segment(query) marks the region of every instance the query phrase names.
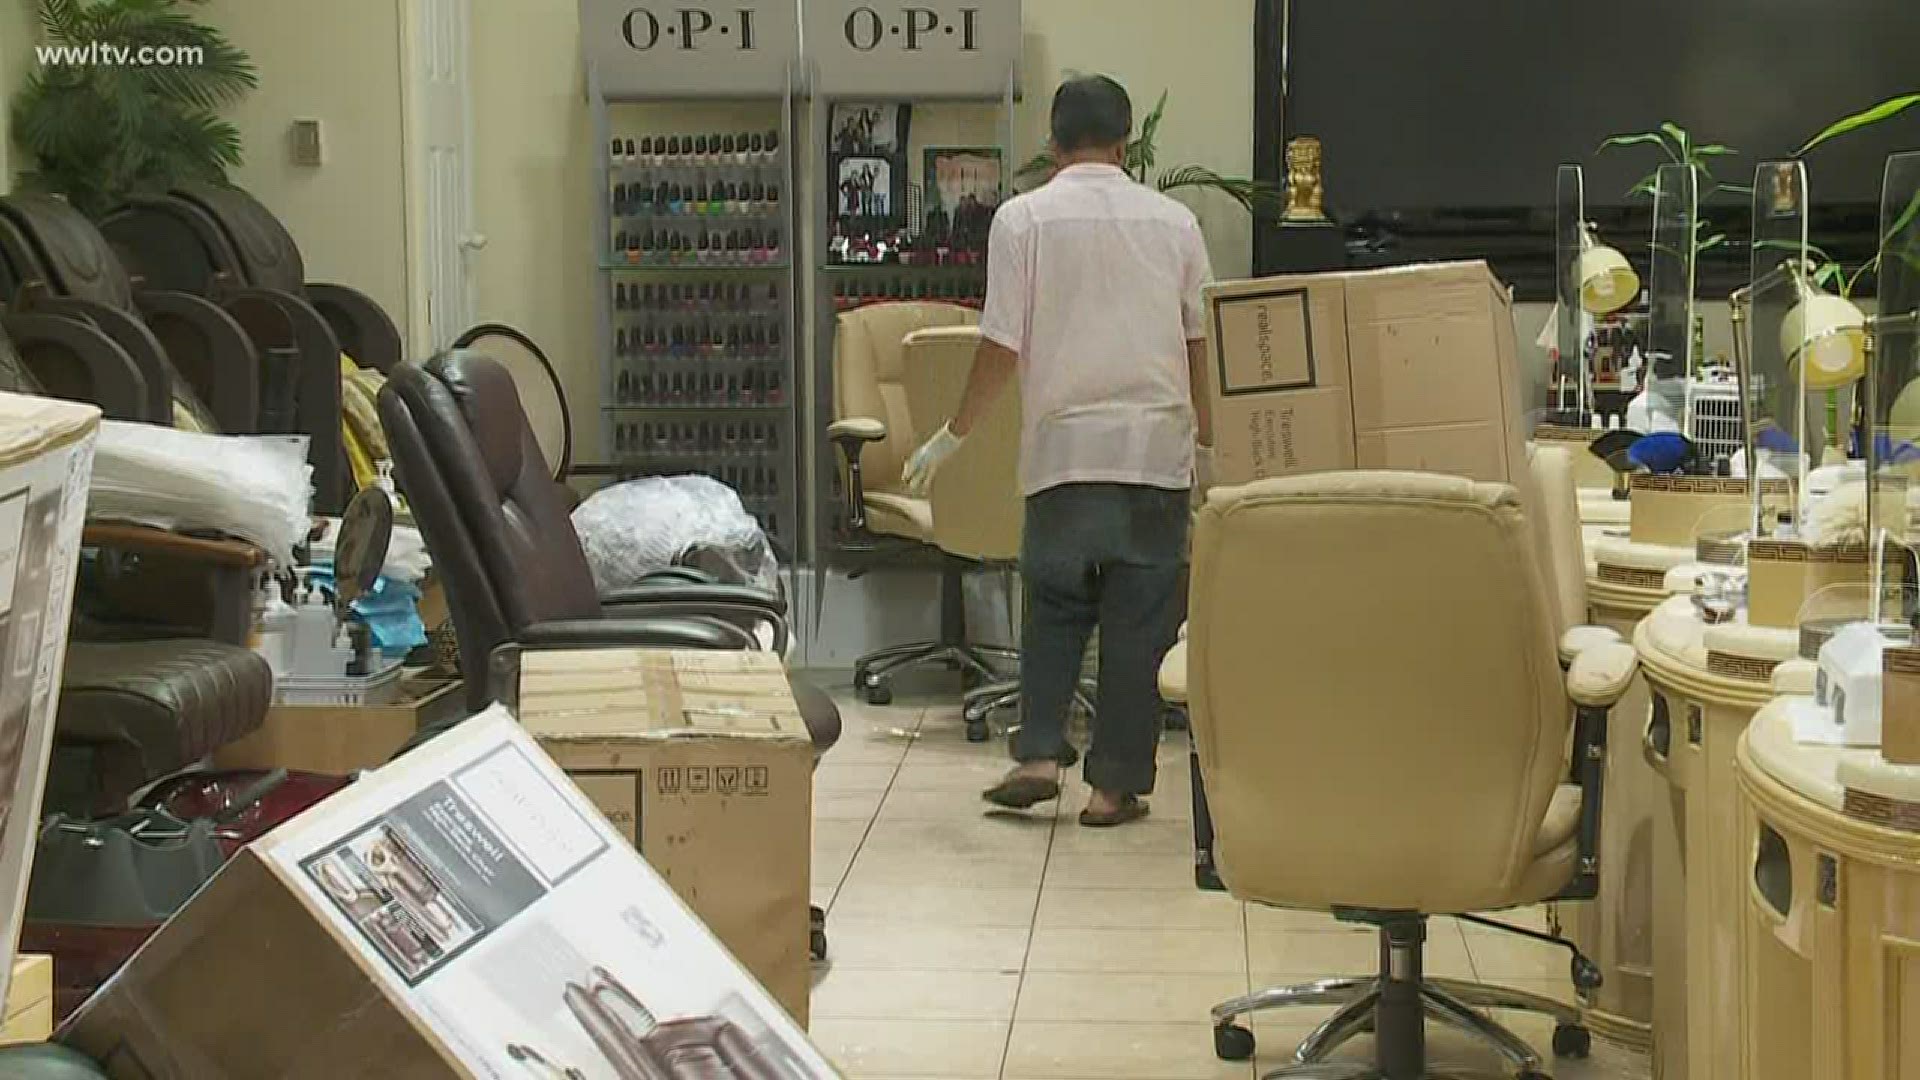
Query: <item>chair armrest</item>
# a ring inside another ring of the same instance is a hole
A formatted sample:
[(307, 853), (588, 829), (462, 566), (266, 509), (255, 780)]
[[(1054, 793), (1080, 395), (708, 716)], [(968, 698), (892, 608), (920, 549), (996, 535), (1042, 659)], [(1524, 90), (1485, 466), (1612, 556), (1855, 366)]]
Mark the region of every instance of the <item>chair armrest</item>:
[(1632, 647), (1618, 641), (1607, 644), (1596, 645), (1579, 653), (1573, 660), (1567, 676), (1567, 693), (1576, 705), (1604, 710), (1611, 709), (1625, 693), (1638, 671), (1638, 655)]
[(1588, 625), (1574, 627), (1565, 632), (1558, 645), (1560, 662), (1563, 670), (1570, 668), (1576, 658), (1583, 653), (1597, 646), (1620, 643), (1624, 640), (1618, 631), (1605, 627)]
[(95, 323), (59, 315), (11, 312), (0, 315), (0, 329), (13, 339), (26, 366), (53, 396), (73, 396), (71, 373), (49, 372), (36, 363), (44, 349), (73, 360), (82, 366), (87, 389), (80, 395), (100, 408), (107, 419), (153, 422), (147, 411), (152, 407), (146, 380), (137, 362)]
[(1158, 676), (1159, 691), (1163, 699), (1169, 703), (1184, 705), (1187, 701), (1187, 643), (1183, 636), (1167, 653), (1160, 664)]
[(828, 430), (829, 438), (837, 444), (852, 444), (854, 449), (853, 456), (857, 457), (858, 446), (884, 440), (887, 436), (887, 427), (882, 420), (864, 417), (840, 419), (830, 424)]
[(863, 537), (867, 526), (861, 458), (864, 447), (868, 444), (884, 440), (888, 436), (885, 422), (873, 418), (855, 417), (834, 421), (828, 428), (829, 437), (839, 450), (845, 463), (846, 475), (844, 486), (847, 503), (846, 531), (849, 537)]
[(344, 351), (363, 367), (371, 368), (385, 374), (402, 361), (404, 346), (398, 328), (388, 314), (367, 295), (349, 286), (330, 283), (307, 283), (305, 289), (306, 298), (331, 326)]
[(644, 576), (640, 583), (642, 587), (655, 583), (714, 584), (719, 581), (712, 575), (695, 567), (685, 566), (673, 566), (650, 572)]
[(257, 424), (260, 408), (260, 381), (261, 359), (255, 343), (237, 319), (223, 307), (203, 297), (178, 291), (143, 289), (134, 294), (137, 306), (166, 346), (177, 367), (184, 360), (195, 360), (202, 382), (189, 384), (208, 408), (223, 432), (247, 433)]
[(121, 523), (99, 522), (84, 525), (82, 541), (84, 546), (146, 554), (161, 555), (217, 566), (251, 569), (264, 565), (268, 558), (263, 550), (245, 541), (222, 538), (193, 536), (148, 526)]
[(752, 608), (780, 618), (788, 612), (784, 599), (751, 586), (693, 581), (662, 576), (650, 576), (638, 585), (600, 596), (603, 607), (609, 608), (660, 603), (690, 603), (713, 602)]
[(681, 618), (720, 620), (736, 628), (750, 639), (751, 644), (737, 647), (756, 649), (763, 647), (755, 631), (762, 626), (771, 631), (772, 640), (766, 644), (772, 651), (784, 655), (790, 638), (785, 602), (751, 587), (713, 584), (701, 585), (663, 583), (651, 586), (645, 585), (602, 598), (603, 608), (612, 618)]

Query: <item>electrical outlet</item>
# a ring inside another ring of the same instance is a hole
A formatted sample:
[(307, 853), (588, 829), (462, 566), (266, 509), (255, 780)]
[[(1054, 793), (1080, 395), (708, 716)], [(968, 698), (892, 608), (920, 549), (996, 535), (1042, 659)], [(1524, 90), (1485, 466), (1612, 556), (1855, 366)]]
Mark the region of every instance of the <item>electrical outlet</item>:
[(291, 156), (293, 164), (301, 166), (318, 167), (324, 163), (324, 145), (321, 121), (317, 119), (296, 119), (292, 122), (290, 136)]

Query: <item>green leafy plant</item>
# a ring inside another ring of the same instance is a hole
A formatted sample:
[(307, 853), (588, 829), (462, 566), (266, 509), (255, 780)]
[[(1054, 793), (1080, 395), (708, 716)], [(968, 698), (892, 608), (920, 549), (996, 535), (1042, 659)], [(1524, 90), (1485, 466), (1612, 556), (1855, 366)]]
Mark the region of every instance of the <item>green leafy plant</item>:
[[(1164, 90), (1152, 111), (1141, 121), (1139, 135), (1127, 144), (1124, 168), (1135, 181), (1153, 186), (1164, 193), (1182, 189), (1212, 190), (1226, 195), (1251, 212), (1258, 213), (1279, 203), (1284, 193), (1283, 185), (1246, 177), (1224, 175), (1206, 166), (1188, 164), (1157, 172), (1157, 138), (1164, 118), (1168, 95)], [(1027, 188), (1036, 187), (1052, 177), (1058, 166), (1051, 154), (1043, 153), (1030, 160), (1017, 171), (1014, 178), (1017, 185)]]
[[(1662, 164), (1693, 165), (1697, 179), (1697, 199), (1701, 204), (1721, 193), (1752, 195), (1751, 186), (1724, 182), (1715, 175), (1714, 168), (1719, 159), (1737, 155), (1738, 151), (1725, 145), (1698, 141), (1688, 131), (1673, 123), (1665, 122), (1655, 131), (1614, 135), (1602, 141), (1598, 153), (1641, 146), (1657, 147), (1666, 160)], [(1695, 227), (1696, 255), (1726, 244), (1725, 233), (1713, 232), (1703, 237), (1712, 227), (1705, 215), (1696, 215)], [(1633, 184), (1628, 193), (1632, 197), (1654, 197), (1658, 187), (1658, 168)]]
[[(1878, 269), (1886, 247), (1904, 234), (1920, 214), (1920, 191), (1916, 191), (1902, 212), (1890, 226), (1881, 241), (1882, 251), (1852, 273), (1824, 252), (1808, 248), (1823, 261), (1813, 274), (1813, 281), (1824, 286), (1837, 285), (1842, 295), (1849, 296), (1867, 274)], [(1892, 98), (1833, 122), (1801, 146), (1795, 157), (1802, 157), (1831, 141), (1887, 121), (1920, 106), (1920, 93), (1906, 93)], [(1910, 264), (1920, 263), (1920, 256), (1907, 249), (1900, 256)]]
[(119, 57), (136, 58), (144, 48), (152, 59), (181, 58), (181, 63), (80, 62), (76, 52), (67, 53), (68, 62), (45, 63), (31, 74), (11, 104), (14, 139), (30, 163), (19, 179), (21, 186), (65, 195), (81, 212), (97, 217), (138, 194), (159, 193), (184, 181), (224, 180), (225, 170), (241, 163), (241, 135), (218, 114), (258, 84), (254, 64), (216, 29), (197, 23), (184, 7), (205, 0), (39, 0), (39, 19), (45, 48), (111, 50)]

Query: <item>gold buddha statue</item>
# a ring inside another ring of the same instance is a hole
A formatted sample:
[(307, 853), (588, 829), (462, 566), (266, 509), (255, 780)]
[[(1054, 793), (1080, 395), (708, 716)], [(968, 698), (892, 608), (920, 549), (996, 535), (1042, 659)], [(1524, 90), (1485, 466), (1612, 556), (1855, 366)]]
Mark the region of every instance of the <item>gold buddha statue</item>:
[(1286, 205), (1282, 215), (1283, 222), (1308, 223), (1323, 223), (1329, 220), (1323, 209), (1322, 151), (1320, 139), (1310, 136), (1299, 136), (1286, 143), (1287, 184), (1286, 189)]

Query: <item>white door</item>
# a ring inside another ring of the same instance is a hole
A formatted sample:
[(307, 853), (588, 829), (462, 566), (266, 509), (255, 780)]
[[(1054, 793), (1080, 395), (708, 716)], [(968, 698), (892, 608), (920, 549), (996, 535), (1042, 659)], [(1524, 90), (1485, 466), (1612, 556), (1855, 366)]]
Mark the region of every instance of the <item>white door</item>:
[(471, 261), (487, 242), (473, 222), (472, 145), (472, 112), (469, 81), (471, 0), (406, 0), (412, 131), (408, 137), (410, 222), (415, 280), (414, 294), (421, 311), (414, 328), (415, 348), (442, 350), (474, 323)]

